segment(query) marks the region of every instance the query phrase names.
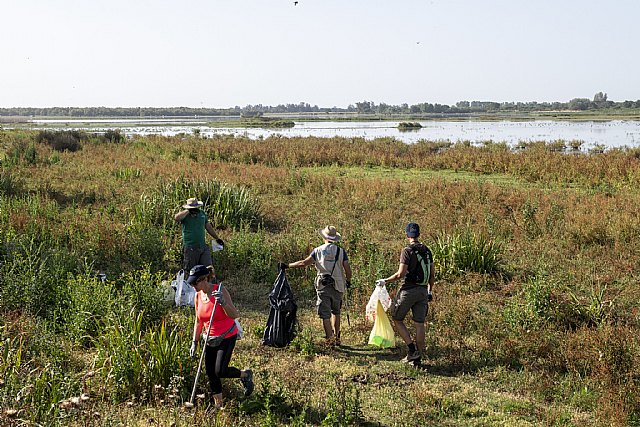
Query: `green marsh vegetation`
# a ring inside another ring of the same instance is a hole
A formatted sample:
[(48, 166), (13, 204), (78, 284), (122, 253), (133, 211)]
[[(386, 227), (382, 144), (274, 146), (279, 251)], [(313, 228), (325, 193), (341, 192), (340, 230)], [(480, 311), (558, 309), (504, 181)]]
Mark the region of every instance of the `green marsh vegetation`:
[(260, 116), (261, 117), (242, 117), (237, 120), (230, 120), (209, 122), (209, 126), (216, 127), (247, 128), (290, 128), (296, 126), (294, 121), (281, 118), (264, 117)]
[(422, 128), (422, 125), (418, 122), (400, 122), (398, 125), (398, 129), (402, 131), (405, 130), (416, 130)]
[[(640, 154), (634, 149), (576, 154), (569, 144), (529, 143), (513, 148), (491, 142), (479, 147), (426, 141), (410, 146), (391, 139), (291, 138), (275, 137), (258, 141), (228, 136), (203, 139), (195, 136), (110, 138), (82, 135), (75, 150), (30, 131), (1, 131), (0, 138), (0, 401), (3, 425), (250, 425), (374, 425), (397, 426), (450, 425), (637, 425), (640, 421), (639, 263), (640, 254)], [(180, 404), (189, 397), (197, 363), (187, 358), (193, 316), (189, 309), (170, 309), (162, 282), (171, 279), (180, 266), (180, 231), (171, 218), (184, 199), (197, 191), (227, 244), (225, 250), (215, 254), (215, 266), (241, 310), (246, 337), (238, 343), (233, 363), (254, 368), (258, 385), (252, 398), (243, 398), (239, 382), (224, 382), (230, 405), (223, 413), (206, 413), (204, 403), (187, 413)], [(263, 348), (259, 344), (268, 311), (267, 295), (276, 274), (276, 262), (303, 258), (319, 241), (315, 229), (333, 223), (343, 235), (355, 274), (349, 300), (351, 327), (343, 320), (343, 348), (332, 350), (322, 347), (320, 325), (313, 313), (312, 269), (287, 272), (299, 302), (300, 334), (288, 349)], [(433, 249), (438, 276), (428, 321), (426, 370), (402, 366), (403, 347), (383, 351), (365, 346), (371, 326), (362, 317), (375, 280), (396, 270), (406, 221), (420, 222), (424, 241)], [(97, 279), (96, 272), (107, 273), (106, 283)]]

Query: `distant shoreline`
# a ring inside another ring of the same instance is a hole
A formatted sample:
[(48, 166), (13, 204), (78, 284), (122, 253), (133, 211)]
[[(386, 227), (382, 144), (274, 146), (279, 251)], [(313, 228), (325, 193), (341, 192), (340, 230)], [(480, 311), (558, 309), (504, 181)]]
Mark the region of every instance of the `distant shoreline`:
[[(441, 113), (419, 114), (374, 114), (341, 112), (337, 113), (264, 113), (263, 118), (293, 120), (302, 122), (311, 121), (359, 122), (382, 121), (511, 121), (533, 121), (542, 120), (565, 121), (589, 121), (640, 120), (640, 111), (631, 111), (550, 111), (507, 113)], [(136, 125), (142, 123), (149, 125), (161, 125), (181, 123), (204, 125), (214, 123), (218, 126), (224, 125), (230, 127), (246, 127), (246, 119), (239, 115), (162, 115), (132, 116), (0, 116), (0, 125), (18, 125), (28, 127), (35, 125), (95, 124), (100, 125), (112, 124), (120, 126)]]

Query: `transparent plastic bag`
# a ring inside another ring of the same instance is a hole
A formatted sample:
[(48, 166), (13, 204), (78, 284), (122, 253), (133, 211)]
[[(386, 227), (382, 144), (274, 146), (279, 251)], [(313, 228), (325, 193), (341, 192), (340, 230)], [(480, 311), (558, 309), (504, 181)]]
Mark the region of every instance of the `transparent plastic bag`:
[(376, 306), (375, 318), (374, 325), (370, 334), (368, 344), (377, 346), (381, 348), (390, 348), (395, 347), (395, 336), (393, 328), (380, 300), (378, 300)]
[(239, 339), (243, 339), (244, 337), (244, 332), (238, 319), (235, 319), (235, 322), (237, 330), (237, 338)]
[(367, 320), (371, 321), (375, 321), (376, 317), (377, 303), (379, 300), (385, 313), (389, 308), (391, 304), (391, 298), (385, 286), (380, 287), (376, 286), (374, 290), (366, 307), (365, 316)]
[(184, 270), (180, 270), (176, 275), (176, 279), (172, 283), (172, 287), (176, 290), (174, 303), (177, 307), (184, 306), (189, 306), (193, 307), (196, 293), (195, 288), (186, 283), (184, 279)]
[(180, 306), (182, 305), (181, 302), (183, 288), (184, 278), (184, 270), (180, 270), (177, 274), (174, 282), (175, 284), (175, 305), (179, 307)]

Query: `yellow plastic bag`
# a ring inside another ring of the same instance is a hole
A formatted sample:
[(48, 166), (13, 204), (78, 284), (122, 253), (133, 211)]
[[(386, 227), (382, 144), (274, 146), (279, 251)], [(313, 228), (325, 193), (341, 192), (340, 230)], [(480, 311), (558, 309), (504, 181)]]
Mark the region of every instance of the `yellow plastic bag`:
[(395, 347), (395, 337), (393, 328), (387, 315), (380, 301), (378, 300), (375, 315), (374, 325), (369, 338), (368, 344), (377, 346), (383, 348), (390, 348)]

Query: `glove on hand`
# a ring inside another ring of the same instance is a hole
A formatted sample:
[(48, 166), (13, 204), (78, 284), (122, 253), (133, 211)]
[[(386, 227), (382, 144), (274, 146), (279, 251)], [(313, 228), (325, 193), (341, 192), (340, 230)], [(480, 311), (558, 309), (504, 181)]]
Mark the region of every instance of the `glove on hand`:
[(223, 240), (218, 238), (217, 240), (216, 238), (216, 243), (221, 246), (224, 246), (224, 242)]
[(278, 265), (278, 269), (280, 270), (284, 270), (288, 268), (288, 264), (287, 264), (283, 262), (279, 262)]
[(386, 283), (384, 279), (380, 279), (376, 281), (375, 284), (378, 287), (383, 287)]
[(428, 302), (431, 302), (433, 299), (433, 294), (430, 292), (428, 292), (427, 299)]
[(223, 305), (225, 304), (225, 302), (223, 294), (221, 290), (217, 290), (212, 292), (211, 296), (217, 300), (218, 304)]
[(197, 345), (197, 341), (193, 341), (189, 351), (190, 356), (193, 360), (195, 357)]

